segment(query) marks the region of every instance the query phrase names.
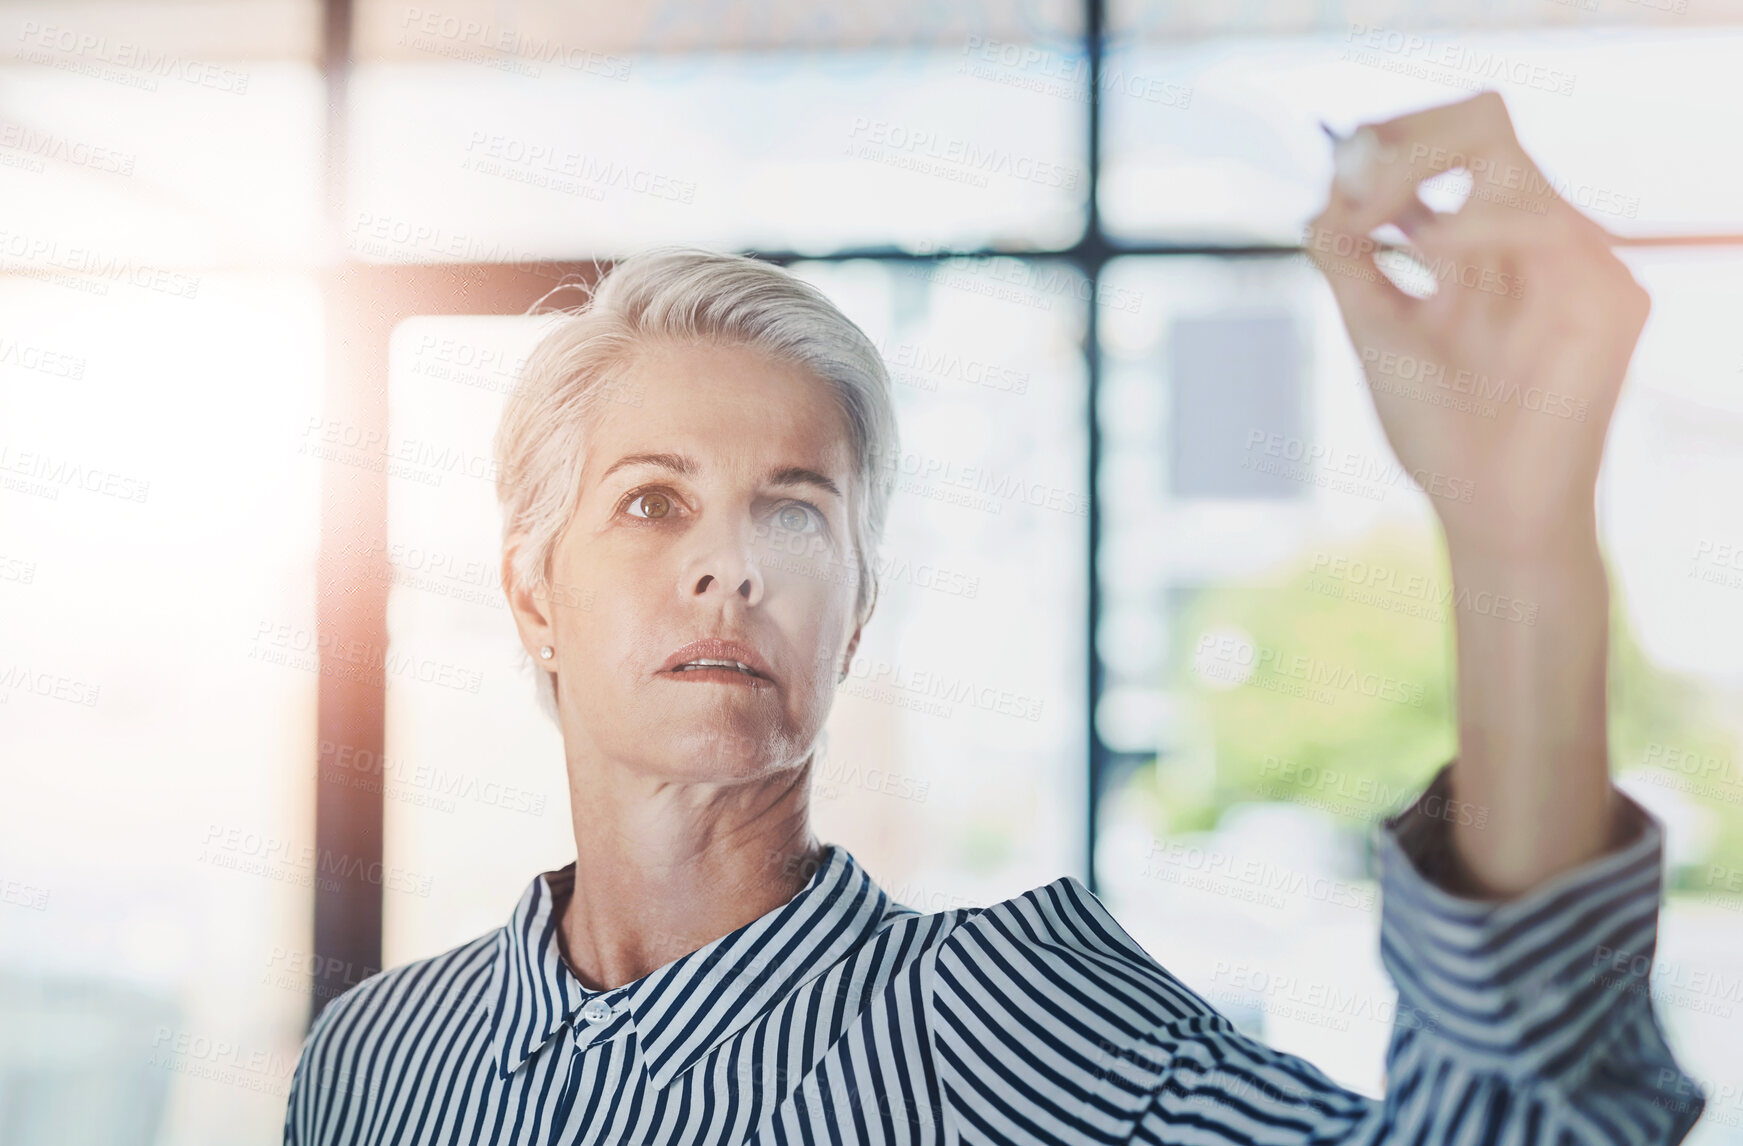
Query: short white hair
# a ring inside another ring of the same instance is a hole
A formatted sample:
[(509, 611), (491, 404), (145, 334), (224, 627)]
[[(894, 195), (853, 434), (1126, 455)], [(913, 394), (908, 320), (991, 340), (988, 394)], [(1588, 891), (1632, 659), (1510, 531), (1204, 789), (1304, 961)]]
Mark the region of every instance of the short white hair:
[[(598, 412), (614, 399), (611, 375), (626, 366), (641, 347), (653, 344), (715, 343), (745, 346), (804, 368), (834, 390), (848, 424), (858, 489), (847, 490), (858, 570), (855, 614), (858, 625), (867, 621), (877, 598), (874, 558), (883, 535), (891, 486), (880, 471), (899, 446), (888, 371), (874, 342), (818, 289), (781, 267), (745, 256), (680, 245), (649, 249), (614, 264), (579, 306), (554, 311), (564, 316), (530, 354), (495, 435), (496, 492), (503, 511), (503, 540), (519, 532), (526, 536), (511, 563), (511, 586), (548, 592), (554, 547), (577, 508), (588, 433)], [(552, 674), (535, 667), (539, 708), (555, 721), (557, 710)]]

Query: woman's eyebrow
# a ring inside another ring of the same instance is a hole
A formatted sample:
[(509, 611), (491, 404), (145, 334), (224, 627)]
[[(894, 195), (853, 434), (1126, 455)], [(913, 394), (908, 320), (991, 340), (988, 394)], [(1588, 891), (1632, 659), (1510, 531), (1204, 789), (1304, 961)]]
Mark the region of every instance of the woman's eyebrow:
[(683, 476), (695, 476), (699, 468), (694, 460), (685, 455), (666, 453), (641, 453), (627, 455), (617, 460), (601, 474), (599, 480), (601, 484), (614, 473), (620, 469), (641, 465), (649, 465), (663, 468)]
[(825, 475), (804, 467), (788, 466), (771, 471), (766, 480), (768, 484), (778, 486), (808, 485), (830, 493), (838, 500), (845, 500), (837, 483)]
[[(655, 466), (683, 476), (693, 477), (701, 470), (697, 463), (687, 455), (668, 453), (636, 453), (620, 458), (604, 471), (598, 480), (601, 484), (618, 470), (635, 466)], [(828, 492), (840, 500), (845, 500), (837, 483), (827, 476), (809, 468), (798, 466), (784, 466), (772, 470), (765, 478), (766, 484), (777, 486), (808, 486)]]

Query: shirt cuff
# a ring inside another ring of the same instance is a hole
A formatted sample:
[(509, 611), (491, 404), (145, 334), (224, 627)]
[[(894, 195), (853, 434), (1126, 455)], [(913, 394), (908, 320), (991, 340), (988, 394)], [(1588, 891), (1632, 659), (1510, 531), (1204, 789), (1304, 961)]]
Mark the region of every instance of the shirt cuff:
[(1386, 820), (1376, 829), (1382, 887), (1381, 960), (1399, 991), (1395, 1029), (1415, 1030), (1440, 1041), (1466, 1066), (1518, 1080), (1548, 1079), (1575, 1083), (1651, 1004), (1649, 990), (1662, 880), (1662, 827), (1655, 818), (1619, 789), (1614, 792), (1616, 815), (1607, 852), (1510, 900), (1484, 900), (1458, 895), (1460, 867), (1451, 831), (1456, 821), (1480, 827), (1487, 811), (1451, 798), (1449, 762), (1410, 807)]

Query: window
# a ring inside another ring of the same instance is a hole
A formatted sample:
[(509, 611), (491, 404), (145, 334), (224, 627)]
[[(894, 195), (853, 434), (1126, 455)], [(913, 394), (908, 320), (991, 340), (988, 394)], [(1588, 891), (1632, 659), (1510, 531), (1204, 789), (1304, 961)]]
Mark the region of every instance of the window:
[(304, 427), (320, 414), (324, 322), (318, 278), (296, 258), (311, 246), (319, 221), (320, 76), (298, 30), (315, 27), (314, 5), (238, 3), (220, 10), (155, 4), (152, 16), (82, 4), (12, 8), (0, 25), (0, 339), (0, 891), (0, 1137), (11, 1143), (208, 1143), (275, 1140), (309, 1011), (313, 888), (324, 876), (310, 853), (317, 706), (315, 562), (320, 539), (320, 464), (302, 451)]
[[(86, 1), (15, 8), (0, 39), (0, 659), (0, 1085), (0, 1136), (23, 1143), (275, 1141), (302, 1032), (319, 1007), (375, 970), (438, 952), (501, 924), (529, 877), (573, 855), (559, 734), (543, 717), (497, 581), (499, 520), (487, 466), (499, 409), (544, 321), (524, 312), (553, 285), (651, 243), (686, 242), (761, 253), (818, 284), (876, 339), (890, 364), (903, 434), (877, 612), (838, 699), (814, 779), (817, 834), (848, 846), (896, 897), (925, 911), (992, 902), (1071, 873), (1088, 881), (1151, 953), (1246, 1029), (1377, 1095), (1394, 994), (1377, 960), (1378, 899), (1367, 833), (1455, 749), (1446, 560), (1425, 499), (1393, 463), (1329, 292), (1295, 245), (1331, 174), (1320, 119), (1341, 130), (1496, 82), (1526, 144), (1567, 196), (1620, 237), (1655, 306), (1611, 433), (1599, 501), (1614, 596), (1611, 738), (1617, 779), (1667, 825), (1671, 867), (1654, 994), (1676, 1055), (1716, 1096), (1690, 1143), (1719, 1143), (1737, 1118), (1736, 985), (1743, 980), (1743, 802), (1738, 657), (1721, 635), (1743, 630), (1742, 341), (1733, 318), (1743, 225), (1737, 198), (1738, 28), (1670, 5), (1567, 2), (1479, 11), (1423, 0), (1389, 8), (1040, 0), (1022, 5), (666, 2), (647, 5), (158, 0), (132, 9)], [(1257, 658), (1268, 647), (1387, 674), (1402, 697), (1284, 695)], [(1359, 479), (1314, 472), (1313, 446), (1361, 458)], [(1282, 882), (1257, 889), (1225, 873), (1249, 860)]]

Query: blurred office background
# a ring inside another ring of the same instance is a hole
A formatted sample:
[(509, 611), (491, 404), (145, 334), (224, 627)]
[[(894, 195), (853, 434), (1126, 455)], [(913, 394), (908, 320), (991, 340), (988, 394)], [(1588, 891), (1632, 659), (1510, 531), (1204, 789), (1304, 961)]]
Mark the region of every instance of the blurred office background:
[[(1613, 770), (1669, 829), (1669, 879), (1654, 994), (1677, 1055), (1714, 1095), (1691, 1143), (1743, 1142), (1743, 498), (1743, 152), (1743, 4), (1679, 0), (1289, 3), (654, 1), (633, 4), (258, 0), (79, 2), (0, 5), (0, 982), (0, 1142), (196, 1145), (277, 1141), (290, 1074), (312, 1011), (373, 971), (437, 952), (501, 924), (530, 877), (573, 857), (558, 737), (533, 707), (532, 678), (500, 595), (489, 436), (544, 319), (522, 315), (548, 289), (648, 243), (682, 241), (768, 254), (824, 287), (879, 343), (891, 363), (903, 434), (879, 609), (834, 714), (816, 788), (819, 835), (847, 846), (896, 897), (926, 911), (991, 902), (1071, 873), (1091, 884), (1152, 954), (1251, 1032), (1379, 1095), (1393, 995), (1378, 962), (1372, 829), (1453, 753), (1449, 579), (1426, 497), (1396, 475), (1327, 289), (1293, 246), (1330, 178), (1321, 119), (1340, 129), (1495, 86), (1555, 185), (1617, 235), (1655, 305), (1610, 437), (1599, 507), (1613, 578)], [(1337, 688), (1293, 696), (1267, 650), (1397, 682), (1388, 698)], [(1358, 458), (1361, 477), (1264, 465), (1271, 442)]]

